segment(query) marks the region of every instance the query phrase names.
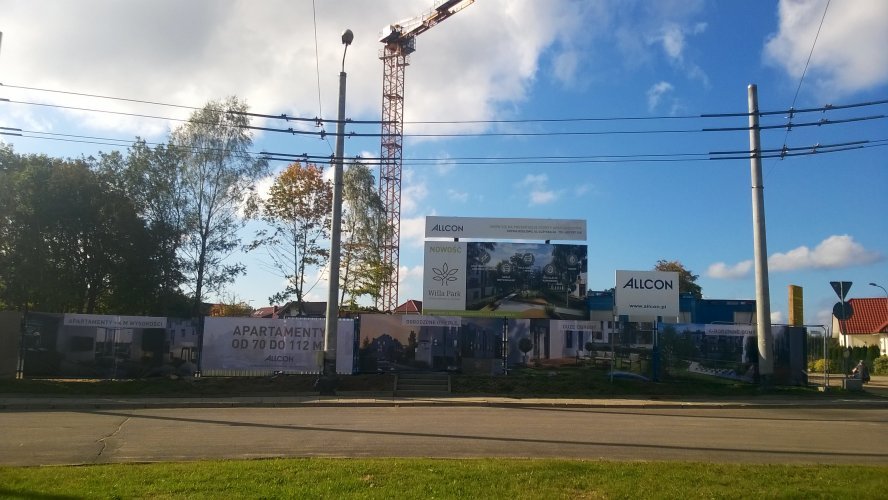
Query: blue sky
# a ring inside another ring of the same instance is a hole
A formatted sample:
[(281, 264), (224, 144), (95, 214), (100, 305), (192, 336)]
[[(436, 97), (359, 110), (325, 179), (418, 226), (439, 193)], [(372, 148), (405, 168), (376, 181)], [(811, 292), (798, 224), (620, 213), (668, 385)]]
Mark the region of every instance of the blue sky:
[[(832, 0), (823, 18), (826, 1), (586, 1), (480, 0), (419, 37), (406, 77), (400, 300), (421, 299), (423, 220), (428, 215), (586, 219), (588, 223), (589, 282), (592, 289), (612, 288), (615, 270), (650, 270), (658, 259), (678, 260), (695, 273), (707, 299), (754, 299), (750, 166), (748, 159), (709, 161), (709, 152), (749, 150), (747, 131), (703, 132), (705, 128), (746, 127), (746, 117), (699, 118), (703, 114), (746, 112), (748, 83), (757, 83), (761, 111), (873, 102), (888, 98), (888, 3), (881, 0)], [(347, 55), (349, 119), (380, 120), (382, 72), (377, 39), (383, 26), (428, 10), (432, 0), (201, 1), (1, 0), (0, 97), (18, 101), (160, 116), (153, 119), (10, 102), (0, 104), (0, 126), (22, 128), (28, 137), (0, 136), (19, 152), (76, 157), (111, 150), (114, 146), (48, 140), (65, 134), (131, 141), (136, 135), (161, 143), (189, 112), (182, 109), (22, 89), (29, 87), (194, 106), (232, 94), (245, 99), (256, 113), (335, 118), (342, 29), (351, 28), (356, 38)], [(762, 131), (762, 148), (803, 147), (869, 140), (863, 149), (763, 160), (772, 319), (787, 321), (787, 285), (804, 286), (806, 323), (826, 323), (835, 299), (830, 280), (853, 281), (850, 297), (882, 296), (870, 281), (888, 287), (888, 143), (888, 119)], [(227, 293), (258, 307), (282, 287), (281, 279), (268, 271), (261, 254), (232, 255), (250, 270)], [(262, 132), (254, 137), (254, 150), (330, 155), (333, 141)], [(793, 116), (794, 124), (888, 114), (888, 104)], [(348, 138), (345, 155), (379, 156), (379, 138)], [(313, 270), (311, 299), (326, 299), (324, 270)], [(788, 117), (779, 114), (762, 119), (762, 125), (784, 125)], [(822, 18), (822, 26), (805, 77), (800, 79)], [(377, 126), (354, 126), (354, 132), (377, 133)], [(417, 134), (488, 134), (437, 138)], [(641, 162), (638, 155), (656, 155), (662, 161)], [(498, 158), (485, 165), (465, 158)]]

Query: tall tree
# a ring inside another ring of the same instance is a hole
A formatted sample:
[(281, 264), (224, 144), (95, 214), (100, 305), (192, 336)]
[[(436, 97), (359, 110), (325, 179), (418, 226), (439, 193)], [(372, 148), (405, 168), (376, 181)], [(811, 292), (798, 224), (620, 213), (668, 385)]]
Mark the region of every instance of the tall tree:
[(106, 180), (89, 167), (90, 159), (71, 161), (32, 155), (5, 162), (10, 168), (3, 171), (5, 189), (0, 201), (4, 208), (0, 231), (3, 243), (0, 249), (0, 263), (3, 301), (12, 306), (36, 308), (51, 311), (89, 313), (109, 311), (138, 314), (148, 312), (138, 298), (155, 285), (147, 278), (153, 266), (151, 256), (153, 251), (148, 232), (129, 198), (114, 190)]
[(281, 303), (295, 296), (299, 313), (303, 313), (307, 269), (311, 266), (320, 267), (328, 261), (330, 251), (320, 243), (328, 237), (331, 224), (332, 186), (324, 180), (321, 168), (313, 164), (296, 163), (291, 164), (276, 177), (265, 200), (253, 198), (248, 210), (249, 215), (258, 215), (270, 228), (258, 231), (255, 241), (247, 248), (252, 250), (261, 247), (265, 248), (274, 268), (287, 282), (287, 286), (268, 300), (273, 303)]
[(343, 177), (343, 201), (344, 207), (342, 229), (342, 254), (340, 280), (341, 297), (339, 303), (352, 309), (356, 308), (358, 299), (363, 296), (368, 296), (374, 300), (379, 296), (383, 279), (391, 274), (391, 268), (383, 263), (381, 244), (385, 240), (384, 233), (388, 228), (385, 222), (384, 205), (375, 184), (375, 177), (366, 165), (356, 162), (349, 166)]
[(146, 250), (150, 250), (149, 258), (152, 265), (144, 269), (133, 270), (132, 280), (146, 282), (145, 287), (126, 287), (115, 292), (114, 297), (131, 302), (141, 301), (146, 309), (154, 314), (173, 315), (190, 315), (189, 309), (182, 310), (183, 296), (180, 286), (184, 280), (178, 253), (183, 232), (180, 185), (180, 178), (177, 174), (180, 159), (175, 148), (159, 145), (152, 149), (142, 139), (137, 139), (124, 156), (117, 152), (99, 154), (95, 169), (111, 187), (131, 201), (143, 222), (147, 231)]
[(252, 142), (246, 104), (232, 96), (222, 101), (212, 101), (193, 113), (188, 122), (173, 132), (171, 142), (176, 154), (181, 156), (177, 175), (182, 223), (184, 228), (181, 251), (187, 283), (193, 291), (194, 313), (198, 313), (205, 294), (210, 291), (217, 291), (244, 271), (244, 266), (238, 263), (226, 264), (226, 260), (239, 245), (238, 231), (245, 223), (238, 212), (256, 182), (267, 170), (267, 162), (252, 157), (249, 152)]
[(679, 277), (679, 291), (683, 293), (691, 293), (698, 299), (702, 298), (702, 287), (695, 282), (700, 277), (694, 274), (683, 265), (680, 261), (670, 261), (662, 259), (658, 261), (653, 270), (664, 272), (677, 272)]

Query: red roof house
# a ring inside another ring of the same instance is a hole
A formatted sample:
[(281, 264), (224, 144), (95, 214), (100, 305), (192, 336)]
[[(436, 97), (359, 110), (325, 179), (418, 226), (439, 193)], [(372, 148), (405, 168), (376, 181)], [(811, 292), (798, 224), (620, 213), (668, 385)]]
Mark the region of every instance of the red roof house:
[(395, 308), (394, 314), (422, 314), (422, 301), (416, 300), (411, 299), (402, 304)]
[(888, 354), (888, 298), (853, 298), (848, 300), (853, 312), (847, 320), (841, 322), (833, 316), (833, 328), (834, 336), (838, 336), (841, 345), (851, 347), (878, 345), (882, 356)]

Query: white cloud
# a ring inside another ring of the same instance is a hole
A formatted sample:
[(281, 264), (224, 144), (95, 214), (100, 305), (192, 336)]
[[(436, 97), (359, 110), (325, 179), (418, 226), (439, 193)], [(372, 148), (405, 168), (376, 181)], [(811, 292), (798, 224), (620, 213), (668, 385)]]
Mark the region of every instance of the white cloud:
[[(18, 83), (30, 86), (199, 106), (209, 99), (238, 94), (260, 113), (332, 118), (337, 108), (337, 77), (342, 59), (341, 33), (346, 26), (356, 35), (347, 55), (349, 118), (379, 117), (382, 65), (378, 58), (380, 27), (428, 11), (429, 0), (379, 0), (370, 5), (361, 0), (313, 3), (271, 0), (258, 3), (241, 0), (197, 0), (184, 4), (175, 0), (116, 2), (108, 0), (54, 1), (37, 10), (30, 2), (11, 0), (3, 4), (4, 37), (0, 73), (13, 69)], [(573, 1), (523, 2), (488, 0), (475, 4), (420, 36), (406, 76), (404, 120), (481, 120), (494, 118), (501, 106), (523, 101), (537, 73), (542, 53), (561, 61), (558, 78), (571, 78), (571, 39), (581, 39), (584, 6)], [(170, 121), (97, 114), (76, 119), (117, 134), (155, 136), (178, 124)], [(130, 103), (40, 94), (41, 100), (114, 110), (187, 118), (188, 111)], [(408, 132), (466, 130), (465, 124), (444, 125), (408, 125)]]
[(731, 266), (730, 266), (723, 262), (718, 262), (710, 265), (707, 270), (706, 275), (709, 277), (719, 279), (738, 279), (748, 277), (751, 272), (753, 264), (753, 260), (746, 260)]
[(406, 244), (410, 246), (422, 248), (425, 237), (425, 216), (418, 216), (420, 217), (406, 218), (401, 218), (400, 235), (400, 241), (402, 246)]
[(789, 271), (801, 269), (835, 269), (870, 264), (881, 260), (885, 257), (877, 252), (867, 250), (848, 235), (834, 235), (821, 242), (812, 250), (806, 246), (802, 246), (784, 253), (774, 253), (769, 259), (769, 270), (776, 271)]
[(658, 106), (661, 100), (665, 94), (672, 92), (674, 88), (673, 85), (665, 81), (660, 81), (649, 88), (647, 92), (648, 106), (649, 111), (653, 112)]
[(450, 159), (448, 154), (444, 153), (441, 159), (435, 162), (435, 170), (439, 175), (444, 176), (448, 174), (456, 167), (456, 163), (454, 160)]
[(539, 205), (551, 203), (555, 201), (558, 197), (558, 193), (550, 190), (551, 191), (532, 191), (530, 194), (530, 199), (531, 205)]
[(466, 203), (469, 198), (469, 192), (463, 192), (457, 191), (453, 189), (448, 189), (447, 192), (448, 199), (455, 202)]
[(531, 187), (544, 186), (548, 181), (548, 176), (545, 174), (541, 174), (537, 175), (533, 174), (527, 174), (523, 180), (518, 183), (518, 187)]
[(567, 83), (571, 82), (575, 74), (580, 63), (580, 55), (575, 51), (568, 51), (555, 56), (553, 64), (553, 72), (555, 77), (560, 81)]
[[(819, 243), (813, 250), (806, 246), (801, 246), (784, 253), (775, 253), (770, 256), (768, 262), (769, 272), (777, 272), (794, 271), (808, 269), (835, 269), (870, 264), (881, 261), (885, 258), (882, 254), (866, 249), (849, 235), (833, 235)], [(710, 265), (707, 270), (706, 276), (718, 279), (738, 279), (750, 276), (753, 266), (753, 260), (745, 260), (731, 266), (721, 261)]]
[(412, 169), (407, 169), (402, 172), (401, 210), (402, 215), (410, 215), (417, 211), (420, 206), (420, 202), (424, 201), (428, 195), (428, 188), (425, 180), (419, 180)]
[(764, 48), (765, 59), (770, 64), (784, 70), (792, 80), (798, 80), (803, 73), (807, 59), (811, 55), (806, 81), (829, 93), (845, 94), (874, 87), (888, 82), (888, 22), (888, 3), (883, 0), (858, 0), (834, 1), (830, 4), (812, 55), (811, 49), (823, 16), (825, 3), (794, 0), (781, 0), (779, 6), (779, 30), (769, 38)]
[(528, 174), (516, 185), (521, 188), (529, 188), (529, 202), (531, 206), (551, 203), (558, 200), (559, 192), (548, 188), (549, 177), (545, 174)]
[(669, 24), (663, 28), (662, 34), (658, 37), (658, 41), (662, 44), (663, 49), (667, 55), (672, 59), (679, 61), (683, 60), (684, 42), (684, 34), (681, 28), (677, 25), (673, 24)]
[(778, 324), (785, 323), (785, 317), (783, 312), (781, 311), (772, 311), (770, 315), (770, 319), (772, 323), (776, 323)]
[(698, 35), (706, 31), (708, 25), (704, 22), (699, 22), (692, 25), (686, 25), (675, 22), (666, 22), (659, 33), (649, 39), (649, 43), (656, 43), (660, 45), (673, 66), (685, 72), (686, 77), (691, 80), (697, 80), (709, 87), (709, 77), (702, 68), (685, 55), (687, 43), (687, 37)]
[(422, 300), (422, 283), (424, 270), (422, 265), (412, 267), (402, 266), (399, 267), (399, 302), (404, 302), (411, 299)]

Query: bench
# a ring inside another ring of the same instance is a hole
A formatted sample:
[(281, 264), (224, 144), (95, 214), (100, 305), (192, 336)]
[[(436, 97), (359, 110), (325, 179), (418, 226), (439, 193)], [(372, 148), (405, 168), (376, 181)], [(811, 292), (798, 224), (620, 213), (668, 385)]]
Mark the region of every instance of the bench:
[(614, 360), (613, 353), (608, 351), (596, 351), (593, 361), (596, 366), (601, 365), (605, 367), (608, 367), (612, 365)]

